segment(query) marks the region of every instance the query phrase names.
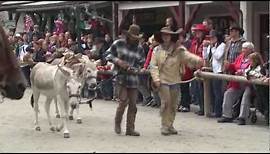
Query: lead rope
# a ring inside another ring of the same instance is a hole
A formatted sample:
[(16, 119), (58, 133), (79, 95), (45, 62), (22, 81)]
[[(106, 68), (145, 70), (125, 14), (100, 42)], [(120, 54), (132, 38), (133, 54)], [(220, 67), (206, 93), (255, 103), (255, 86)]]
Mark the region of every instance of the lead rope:
[(4, 97), (5, 98), (1, 93), (0, 96), (0, 103), (1, 105), (4, 101)]
[[(197, 79), (203, 80), (203, 79), (197, 76), (194, 76), (194, 77), (188, 80), (184, 81), (180, 81), (179, 84), (182, 84), (191, 82)], [(199, 69), (201, 71), (212, 71), (212, 68), (210, 67), (201, 67), (203, 68)], [(199, 70), (197, 70), (197, 71), (198, 71)], [(195, 70), (195, 72), (196, 72), (196, 71)]]

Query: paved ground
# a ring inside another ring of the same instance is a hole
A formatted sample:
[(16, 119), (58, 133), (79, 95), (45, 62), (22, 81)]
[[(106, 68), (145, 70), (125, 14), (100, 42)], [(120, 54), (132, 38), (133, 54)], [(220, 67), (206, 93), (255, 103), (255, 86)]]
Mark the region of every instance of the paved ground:
[[(113, 121), (117, 103), (109, 101), (105, 101), (97, 100), (93, 102), (93, 111), (91, 111), (87, 105), (82, 105), (81, 113), (83, 120), (83, 124), (77, 124), (73, 121), (69, 122), (71, 138), (67, 139), (63, 139), (63, 134), (57, 132), (53, 133), (49, 129), (43, 105), (40, 106), (40, 118), (41, 132), (34, 131), (34, 113), (29, 103), (30, 95), (30, 90), (27, 90), (23, 99), (18, 101), (5, 100), (4, 104), (0, 104), (0, 118), (0, 152), (79, 152), (172, 152), (269, 152), (269, 127), (264, 124), (263, 119), (260, 118), (256, 125), (239, 126), (234, 123), (226, 124), (218, 124), (215, 119), (203, 117), (199, 117), (192, 112), (188, 113), (177, 113), (175, 126), (179, 132), (179, 135), (165, 137), (160, 134), (160, 124), (159, 109), (149, 107), (145, 107), (138, 105), (138, 110), (136, 124), (137, 130), (141, 133), (141, 137), (128, 137), (124, 135), (116, 135), (113, 131)], [(54, 118), (54, 123), (60, 121)], [(44, 96), (40, 98), (44, 103)], [(54, 106), (52, 106), (52, 113), (54, 113)]]

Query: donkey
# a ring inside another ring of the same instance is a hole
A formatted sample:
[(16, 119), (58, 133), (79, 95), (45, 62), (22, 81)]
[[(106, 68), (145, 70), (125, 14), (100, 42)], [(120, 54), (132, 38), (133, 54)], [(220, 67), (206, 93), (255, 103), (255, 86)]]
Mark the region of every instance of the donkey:
[(16, 60), (16, 59), (15, 55), (11, 48), (8, 38), (3, 28), (0, 25), (0, 91), (3, 96), (12, 99), (20, 99), (23, 97), (25, 89), (26, 89), (26, 80)]
[[(96, 96), (96, 92), (97, 80), (96, 82), (97, 74), (97, 70), (96, 65), (94, 62), (90, 61), (88, 57), (82, 54), (80, 58), (76, 58), (77, 61), (78, 59), (78, 63), (72, 64), (71, 66), (69, 65), (68, 67), (76, 71), (80, 82), (81, 82), (83, 88), (86, 89), (86, 90), (83, 90), (83, 94), (87, 90), (87, 91), (91, 91), (94, 93), (90, 96), (87, 96), (91, 98), (89, 99), (94, 99)], [(75, 108), (77, 112), (77, 117), (76, 122), (79, 124), (83, 123), (79, 113), (79, 105), (72, 107), (71, 108), (69, 118), (71, 120), (73, 120), (73, 113)], [(51, 64), (55, 65), (63, 63), (64, 59), (64, 57), (62, 58), (53, 60)], [(54, 98), (55, 105), (56, 109), (56, 117), (59, 118), (59, 111), (56, 98)]]
[[(69, 106), (73, 107), (78, 106), (81, 90), (81, 83), (78, 81), (77, 76), (74, 71), (64, 66), (47, 64), (48, 63), (37, 63), (33, 68), (30, 75), (30, 79), (33, 92), (33, 101), (34, 106), (35, 116), (35, 130), (38, 131), (41, 129), (38, 122), (38, 111), (39, 113), (38, 100), (41, 93), (47, 97), (45, 108), (51, 132), (56, 130), (61, 131), (64, 127), (64, 138), (69, 138), (70, 134), (67, 127), (68, 115)], [(55, 128), (52, 124), (50, 115), (49, 110), (50, 112), (50, 104), (53, 98), (58, 98), (60, 107), (62, 122), (63, 123)]]

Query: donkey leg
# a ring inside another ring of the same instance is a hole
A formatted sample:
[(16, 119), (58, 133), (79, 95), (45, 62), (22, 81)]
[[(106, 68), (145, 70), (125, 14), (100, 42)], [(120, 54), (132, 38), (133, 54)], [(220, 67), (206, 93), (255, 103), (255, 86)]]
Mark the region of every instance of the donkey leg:
[(68, 116), (68, 110), (67, 110), (68, 108), (67, 101), (63, 100), (61, 100), (60, 104), (59, 102), (61, 114), (62, 123), (58, 128), (57, 126), (57, 131), (61, 131), (59, 130), (64, 129), (64, 138), (69, 138), (70, 136), (69, 132), (67, 128)]
[(40, 92), (33, 92), (34, 104), (35, 119), (34, 125), (35, 123), (35, 129), (36, 131), (40, 131), (41, 129), (38, 122), (38, 116), (39, 110), (38, 101), (40, 96)]
[(50, 128), (51, 131), (55, 131), (55, 127), (52, 125), (50, 113), (50, 106), (52, 99), (52, 98), (47, 97), (45, 104), (45, 111), (46, 111), (49, 124)]
[(63, 102), (64, 104), (63, 103), (64, 107), (64, 111), (66, 118), (64, 120), (64, 138), (69, 138), (70, 136), (69, 130), (68, 130), (67, 126), (68, 118), (69, 104), (67, 100), (66, 100)]
[(76, 122), (79, 124), (83, 123), (82, 122), (82, 120), (79, 113), (79, 104), (76, 106), (77, 118)]
[(60, 115), (58, 106), (57, 101), (57, 97), (54, 98), (55, 107), (56, 111), (55, 112), (56, 114), (56, 118), (60, 118)]
[(71, 108), (69, 118), (69, 120), (73, 120), (75, 118), (73, 116), (74, 108)]

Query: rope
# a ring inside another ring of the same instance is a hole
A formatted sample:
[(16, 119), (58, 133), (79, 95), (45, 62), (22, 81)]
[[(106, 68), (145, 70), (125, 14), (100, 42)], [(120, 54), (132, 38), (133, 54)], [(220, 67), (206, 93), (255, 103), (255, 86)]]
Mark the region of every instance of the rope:
[(180, 84), (188, 83), (193, 81), (199, 78), (195, 76), (196, 77), (194, 77), (191, 79), (183, 81), (177, 82)]
[(0, 95), (0, 103), (1, 105), (4, 101), (5, 97), (1, 94)]

